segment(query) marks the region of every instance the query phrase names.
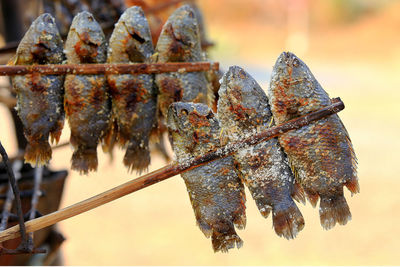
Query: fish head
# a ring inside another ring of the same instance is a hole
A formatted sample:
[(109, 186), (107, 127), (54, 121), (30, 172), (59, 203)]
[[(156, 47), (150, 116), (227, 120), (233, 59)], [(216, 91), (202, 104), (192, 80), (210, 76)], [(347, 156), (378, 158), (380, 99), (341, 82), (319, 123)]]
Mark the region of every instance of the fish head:
[(169, 18), (164, 26), (159, 38), (160, 46), (162, 46), (162, 50), (166, 61), (193, 61), (200, 60), (201, 54), (201, 47), (199, 31), (197, 19), (193, 10), (189, 5), (184, 5), (176, 10)]
[(18, 64), (31, 63), (44, 64), (54, 64), (61, 63), (63, 59), (63, 43), (55, 22), (55, 20), (49, 13), (44, 13), (33, 22), (22, 40), (20, 45), (17, 50)]
[(223, 77), (219, 92), (218, 109), (218, 114), (221, 124), (225, 131), (230, 131), (245, 132), (256, 129), (261, 126), (267, 126), (271, 123), (272, 116), (268, 102), (268, 99), (264, 91), (251, 75), (241, 68), (237, 66), (231, 66)]
[(176, 103), (171, 104), (168, 110), (167, 121), (169, 132), (174, 145), (179, 138), (186, 151), (192, 152), (198, 151), (200, 147), (204, 150), (210, 150), (210, 147), (218, 143), (219, 123), (213, 112), (207, 105), (198, 103), (174, 102)]
[(149, 25), (144, 13), (141, 7), (137, 6), (134, 6), (127, 9), (123, 14), (120, 19), (118, 23), (122, 23), (129, 34), (131, 38), (129, 38), (129, 42), (127, 45), (127, 51), (129, 55), (130, 61), (135, 62), (143, 62), (150, 58), (154, 52), (151, 33)]
[(286, 120), (294, 118), (316, 110), (326, 105), (330, 105), (330, 99), (328, 95), (315, 78), (306, 64), (295, 55), (289, 52), (283, 52), (278, 58), (273, 68), (272, 73), (271, 81), (269, 89), (269, 96), (272, 110), (276, 119), (280, 123)]
[(95, 19), (92, 14), (86, 11), (84, 11), (77, 14), (74, 18), (71, 25), (70, 34), (76, 34), (78, 40), (74, 46), (76, 54), (81, 58), (81, 63), (101, 63), (105, 62), (106, 56), (106, 45), (105, 36), (99, 24)]
[(314, 84), (316, 80), (307, 65), (300, 59), (294, 54), (290, 52), (283, 52), (278, 58), (273, 68), (272, 75), (272, 80), (276, 81), (283, 85), (284, 92), (291, 95), (301, 97), (310, 97), (313, 93)]

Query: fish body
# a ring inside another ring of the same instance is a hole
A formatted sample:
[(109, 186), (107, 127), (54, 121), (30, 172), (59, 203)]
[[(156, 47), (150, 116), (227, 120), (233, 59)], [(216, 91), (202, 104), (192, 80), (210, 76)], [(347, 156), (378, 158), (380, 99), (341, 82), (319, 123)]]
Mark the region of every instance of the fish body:
[[(279, 141), (290, 160), (291, 165), (309, 200), (314, 207), (320, 197), (320, 207), (319, 211), (321, 224), (325, 229), (330, 229), (337, 223), (344, 225), (351, 219), (351, 214), (343, 193), (343, 186), (347, 187), (352, 193), (357, 193), (359, 189), (356, 171), (356, 157), (348, 134), (338, 115), (334, 114), (328, 117), (312, 123), (299, 129), (290, 131), (279, 136)], [(273, 69), (269, 92), (269, 96), (272, 112), (276, 123), (280, 124), (289, 120), (309, 113), (331, 104), (331, 99), (315, 78), (306, 64), (293, 54), (285, 51), (279, 56)]]
[[(107, 79), (109, 84), (112, 98), (112, 104), (113, 118), (116, 124), (117, 138), (119, 144), (123, 146), (127, 145), (124, 163), (127, 167), (140, 171), (147, 168), (150, 162), (149, 143), (150, 134), (156, 121), (156, 112), (157, 108), (156, 97), (156, 90), (154, 82), (154, 75), (146, 74), (135, 75), (125, 74), (120, 75), (108, 75)], [(145, 15), (140, 7), (131, 7), (124, 12), (115, 27), (110, 39), (107, 63), (149, 63), (154, 51), (150, 30)]]
[[(249, 189), (261, 214), (266, 218), (272, 210), (274, 230), (277, 234), (286, 238), (293, 238), (304, 228), (304, 218), (292, 198), (305, 201), (300, 186), (295, 184), (295, 180), (288, 163), (287, 158), (281, 148), (277, 139), (273, 138), (245, 148), (234, 154), (235, 164), (240, 177)], [(219, 91), (218, 115), (223, 131), (222, 137), (229, 142), (236, 142), (266, 130), (272, 125), (272, 116), (266, 95), (260, 86), (249, 74), (239, 67), (233, 65), (223, 77), (221, 87)]]
[[(25, 152), (25, 161), (35, 165), (39, 165), (46, 164), (51, 158), (52, 153), (50, 145), (48, 141), (50, 135), (52, 141), (58, 142), (60, 137), (64, 122), (63, 96), (64, 92), (63, 84), (64, 80), (64, 76), (60, 75), (42, 75), (38, 73), (33, 73), (22, 76), (16, 76), (12, 77), (12, 82), (18, 98), (17, 107), (18, 114), (23, 124), (24, 130), (24, 134), (28, 142)], [(49, 14), (45, 13), (37, 18), (32, 24), (18, 46), (15, 59), (12, 64), (17, 65), (56, 64), (61, 64), (64, 59), (63, 48), (63, 43), (58, 31), (53, 17)]]
[[(202, 61), (203, 57), (199, 35), (198, 25), (194, 11), (188, 5), (184, 5), (178, 9), (172, 14), (164, 25), (158, 40), (155, 54), (157, 62), (163, 63), (168, 62), (193, 62)], [(159, 91), (158, 100), (158, 107), (163, 118), (166, 118), (168, 108), (171, 103), (180, 101), (185, 102), (208, 103), (208, 98), (210, 87), (208, 83), (204, 72), (173, 72), (169, 73), (156, 74), (156, 83)]]
[[(214, 251), (218, 251), (227, 252), (229, 248), (234, 248), (236, 243), (238, 248), (242, 245), (242, 241), (236, 232), (234, 226), (240, 229), (244, 228), (246, 223), (245, 210), (245, 195), (243, 186), (233, 167), (233, 158), (229, 157), (218, 159), (207, 164), (190, 170), (183, 173), (181, 175), (185, 182), (198, 225), (206, 237), (212, 237), (212, 243)], [(172, 146), (177, 158), (178, 162), (183, 163), (189, 158), (202, 155), (219, 146), (219, 138), (220, 128), (219, 123), (210, 108), (203, 104), (177, 102), (171, 105), (168, 112), (168, 128), (172, 142)]]
[[(97, 145), (106, 134), (108, 132), (111, 109), (110, 100), (108, 95), (106, 77), (103, 75), (71, 75), (66, 75), (65, 84), (65, 109), (71, 131), (70, 142), (74, 148), (74, 152), (72, 158), (72, 168), (86, 174), (90, 171), (97, 169)], [(90, 63), (105, 63), (107, 46), (104, 35), (99, 25), (94, 18), (89, 12), (84, 11), (76, 15), (73, 20), (65, 45), (65, 51), (67, 59), (67, 63), (71, 64)]]

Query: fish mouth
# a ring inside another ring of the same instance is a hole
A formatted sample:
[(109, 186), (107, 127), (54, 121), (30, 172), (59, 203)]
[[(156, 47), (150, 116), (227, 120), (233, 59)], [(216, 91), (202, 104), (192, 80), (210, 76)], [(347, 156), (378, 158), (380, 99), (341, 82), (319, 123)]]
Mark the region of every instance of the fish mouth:
[(290, 52), (283, 52), (278, 58), (277, 62), (284, 64), (289, 67), (299, 67), (301, 63), (301, 61), (294, 53)]
[(181, 125), (180, 122), (179, 114), (184, 110), (183, 112), (188, 112), (187, 109), (183, 109), (178, 106), (180, 106), (178, 102), (174, 102), (176, 103), (173, 103), (169, 106), (167, 116), (167, 123), (168, 127), (171, 131), (178, 132), (182, 132), (182, 130), (183, 130)]

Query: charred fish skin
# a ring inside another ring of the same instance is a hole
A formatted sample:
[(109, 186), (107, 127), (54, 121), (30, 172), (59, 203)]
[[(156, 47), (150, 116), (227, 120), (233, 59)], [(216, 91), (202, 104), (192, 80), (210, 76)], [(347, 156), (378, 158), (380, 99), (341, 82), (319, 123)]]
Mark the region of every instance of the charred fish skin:
[[(194, 12), (188, 5), (184, 5), (176, 10), (169, 18), (163, 27), (155, 49), (155, 60), (160, 63), (169, 62), (191, 62), (202, 61), (203, 59), (199, 34), (198, 23)], [(174, 102), (182, 101), (183, 102), (208, 103), (208, 92), (210, 88), (204, 72), (196, 72), (186, 73), (174, 72), (172, 73), (164, 73), (156, 75), (156, 83), (159, 91), (158, 100), (158, 106), (162, 116), (166, 118), (169, 105)]]
[[(248, 187), (254, 199), (261, 214), (266, 218), (272, 210), (274, 230), (277, 234), (288, 239), (294, 238), (304, 227), (304, 219), (292, 197), (300, 201), (304, 201), (304, 196), (300, 187), (295, 184), (295, 180), (288, 163), (287, 158), (280, 146), (278, 140), (274, 138), (243, 149), (233, 155), (238, 173), (242, 180)], [(238, 66), (229, 67), (228, 72), (224, 75), (219, 92), (218, 115), (222, 129), (222, 137), (231, 142), (237, 142), (244, 138), (249, 137), (269, 128), (272, 124), (272, 116), (266, 95), (260, 86), (248, 73)]]
[[(357, 160), (348, 133), (337, 114), (328, 117), (312, 123), (299, 129), (290, 131), (280, 136), (279, 141), (290, 160), (293, 169), (302, 185), (311, 204), (315, 206), (320, 196), (320, 206), (319, 210), (321, 224), (326, 230), (334, 227), (336, 223), (344, 225), (351, 219), (351, 214), (343, 193), (343, 186), (345, 186), (353, 193), (359, 192), (359, 187), (356, 170)], [(272, 112), (276, 123), (280, 124), (293, 118), (301, 116), (331, 104), (329, 96), (315, 78), (306, 64), (293, 54), (289, 52), (284, 52), (278, 58), (273, 69), (269, 90), (269, 96)]]
[[(72, 164), (72, 168), (86, 174), (90, 171), (97, 169), (97, 145), (108, 131), (111, 108), (106, 79), (105, 75), (67, 75), (65, 81), (65, 109), (71, 131), (70, 142), (74, 148), (74, 152), (71, 160)], [(65, 52), (68, 64), (91, 63), (105, 63), (107, 47), (104, 35), (100, 26), (89, 12), (84, 11), (76, 15), (73, 20), (65, 45)]]
[[(236, 232), (234, 226), (240, 229), (244, 228), (246, 223), (245, 208), (245, 195), (243, 186), (233, 167), (233, 158), (229, 157), (218, 159), (207, 164), (185, 172), (181, 174), (185, 182), (198, 225), (206, 237), (212, 237), (212, 244), (215, 252), (219, 251), (226, 252), (230, 249), (235, 247), (235, 243), (238, 248), (242, 246), (242, 241)], [(219, 138), (220, 128), (218, 120), (210, 108), (203, 104), (177, 102), (172, 104), (168, 111), (168, 128), (172, 142), (172, 146), (178, 161), (184, 163), (189, 158), (202, 155), (219, 146)]]
[[(154, 75), (145, 74), (137, 75), (124, 74), (122, 75), (108, 75), (107, 78), (111, 93), (112, 99), (112, 114), (117, 126), (117, 137), (118, 141), (121, 146), (127, 146), (124, 163), (129, 169), (134, 169), (140, 172), (148, 167), (150, 163), (149, 140), (151, 132), (156, 122), (157, 100), (157, 94), (154, 82)], [(115, 27), (110, 39), (107, 63), (149, 63), (154, 52), (150, 30), (146, 17), (140, 7), (131, 7), (124, 12)]]
[[(37, 73), (33, 73), (22, 76), (14, 76), (11, 78), (15, 90), (17, 94), (17, 110), (24, 127), (24, 134), (28, 142), (25, 152), (25, 161), (33, 165), (42, 165), (47, 163), (51, 159), (52, 153), (50, 145), (48, 140), (50, 135), (52, 142), (58, 142), (64, 125), (64, 117), (63, 100), (64, 90), (63, 86), (64, 80), (64, 76), (60, 75), (41, 75)], [(19, 65), (50, 64), (61, 64), (64, 59), (63, 48), (63, 43), (53, 17), (49, 14), (45, 13), (38, 17), (32, 24), (18, 46), (16, 53), (16, 58), (12, 64)]]

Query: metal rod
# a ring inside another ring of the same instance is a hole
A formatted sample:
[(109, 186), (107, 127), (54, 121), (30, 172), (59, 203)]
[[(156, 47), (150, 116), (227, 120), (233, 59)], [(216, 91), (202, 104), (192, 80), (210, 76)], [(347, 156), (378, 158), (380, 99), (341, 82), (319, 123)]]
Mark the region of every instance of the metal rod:
[(87, 74), (155, 74), (169, 72), (193, 72), (213, 70), (219, 70), (219, 62), (169, 62), (167, 63), (148, 63), (150, 64), (143, 63), (121, 64), (74, 64), (52, 65), (0, 65), (0, 76), (21, 75), (36, 73), (44, 75)]
[[(319, 110), (298, 118), (289, 121), (280, 125), (270, 128), (265, 131), (239, 142), (219, 148), (202, 156), (190, 159), (182, 163), (178, 163), (170, 164), (162, 168), (135, 179), (97, 195), (55, 212), (27, 222), (26, 225), (27, 232), (33, 232), (49, 226), (69, 218), (80, 214), (105, 204), (129, 194), (142, 189), (188, 170), (198, 167), (218, 158), (225, 157), (249, 145), (252, 145), (262, 141), (268, 140), (288, 131), (302, 127), (312, 122), (323, 118), (338, 112), (344, 109), (344, 103), (338, 98), (332, 100), (332, 104)], [(14, 226), (0, 233), (0, 242), (12, 239), (18, 237), (20, 234), (18, 226)]]

